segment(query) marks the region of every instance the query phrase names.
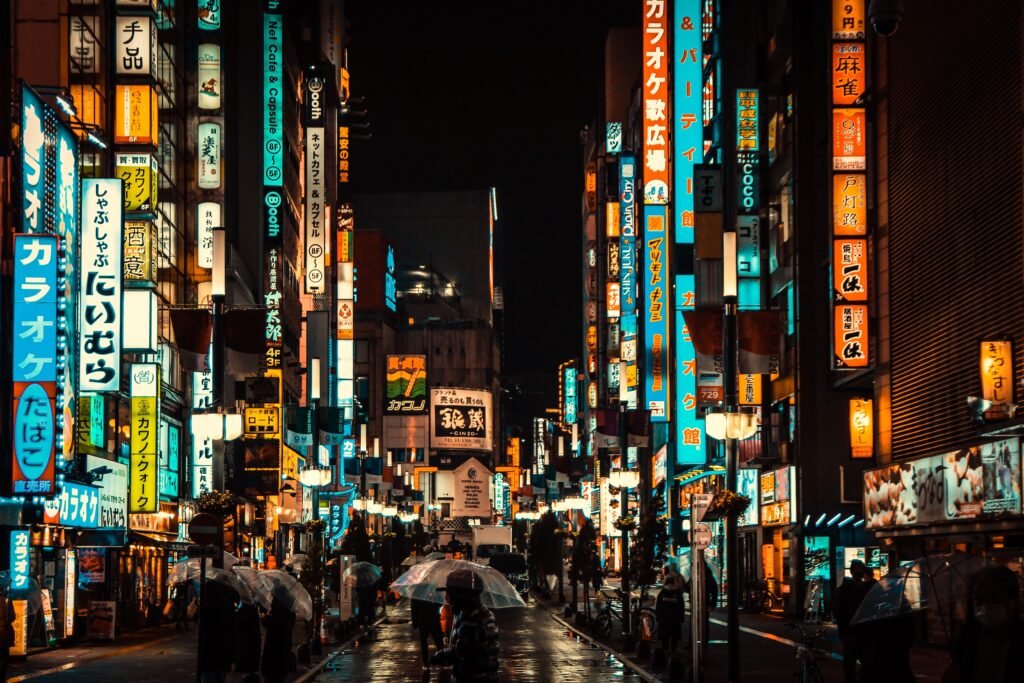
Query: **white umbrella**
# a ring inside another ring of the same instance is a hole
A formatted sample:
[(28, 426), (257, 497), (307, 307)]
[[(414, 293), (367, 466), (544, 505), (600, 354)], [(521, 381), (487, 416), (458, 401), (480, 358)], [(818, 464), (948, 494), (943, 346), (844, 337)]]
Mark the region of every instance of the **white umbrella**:
[(459, 569), (473, 570), (480, 578), (483, 588), (480, 596), (482, 604), (491, 609), (525, 606), (525, 603), (517, 591), (500, 572), (490, 567), (462, 560), (437, 560), (416, 565), (390, 585), (391, 589), (404, 597), (423, 600), (440, 604), (444, 602), (444, 593), (438, 589), (444, 587), (448, 576), (453, 571)]

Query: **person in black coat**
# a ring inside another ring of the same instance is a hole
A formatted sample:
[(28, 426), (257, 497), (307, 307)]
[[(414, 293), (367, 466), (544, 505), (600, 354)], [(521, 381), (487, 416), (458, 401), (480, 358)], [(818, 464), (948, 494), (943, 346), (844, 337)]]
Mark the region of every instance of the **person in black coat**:
[(377, 597), (377, 583), (369, 586), (364, 586), (355, 588), (357, 598), (358, 620), (359, 625), (371, 626), (375, 620)]
[(457, 683), (497, 683), (499, 667), (499, 630), (491, 610), (481, 604), (482, 580), (473, 570), (454, 570), (447, 576), (445, 588), (454, 613), (454, 619), (449, 647), (435, 653), (431, 661), (436, 664), (453, 667), (453, 680)]
[(223, 683), (232, 667), (233, 659), (233, 637), (235, 605), (238, 601), (238, 593), (229, 587), (216, 581), (208, 580), (202, 590), (200, 605), (200, 616), (203, 636), (199, 648), (199, 668), (203, 683)]
[(861, 604), (875, 582), (866, 565), (861, 560), (853, 560), (849, 566), (851, 577), (844, 579), (836, 593), (836, 613), (839, 638), (843, 646), (843, 657), (844, 679), (846, 683), (857, 683), (857, 661), (862, 658), (863, 638), (870, 636), (870, 629), (858, 629), (851, 626), (851, 622)]
[(260, 670), (261, 638), (261, 631), (259, 614), (255, 605), (242, 603), (236, 612), (235, 619), (235, 671), (248, 674), (255, 673)]
[(662, 641), (663, 648), (669, 652), (673, 652), (679, 643), (682, 633), (682, 625), (684, 620), (685, 608), (684, 596), (681, 585), (675, 577), (669, 575), (657, 597), (655, 609), (658, 633)]
[(282, 683), (291, 668), (292, 648), (292, 637), (295, 621), (295, 614), (290, 610), (275, 596), (272, 602), (269, 613), (263, 618), (263, 624), (266, 630), (262, 653), (262, 663), (261, 670), (267, 683)]
[(411, 614), (412, 626), (418, 629), (420, 641), (422, 663), (425, 670), (429, 668), (430, 659), (429, 652), (429, 641), (432, 636), (437, 650), (442, 649), (444, 645), (440, 619), (440, 605), (425, 600), (411, 599)]
[(982, 569), (972, 578), (967, 620), (954, 642), (951, 653), (952, 663), (943, 678), (944, 683), (1006, 683), (1020, 680), (1020, 662), (1024, 652), (1024, 609), (1021, 604), (1019, 577), (1008, 567), (997, 565)]

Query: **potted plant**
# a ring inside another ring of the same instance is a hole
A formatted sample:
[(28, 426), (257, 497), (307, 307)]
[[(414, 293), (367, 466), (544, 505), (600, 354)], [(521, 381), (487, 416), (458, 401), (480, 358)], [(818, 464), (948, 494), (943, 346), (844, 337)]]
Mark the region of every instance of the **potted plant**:
[(751, 503), (751, 499), (728, 489), (724, 489), (715, 494), (704, 518), (706, 520), (721, 519), (731, 515), (740, 515), (748, 508)]

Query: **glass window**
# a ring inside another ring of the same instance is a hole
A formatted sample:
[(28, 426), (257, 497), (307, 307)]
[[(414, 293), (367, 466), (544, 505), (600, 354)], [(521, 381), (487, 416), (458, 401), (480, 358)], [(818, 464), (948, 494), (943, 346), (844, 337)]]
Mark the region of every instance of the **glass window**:
[(366, 340), (356, 340), (354, 343), (354, 362), (364, 364), (369, 363), (369, 342)]

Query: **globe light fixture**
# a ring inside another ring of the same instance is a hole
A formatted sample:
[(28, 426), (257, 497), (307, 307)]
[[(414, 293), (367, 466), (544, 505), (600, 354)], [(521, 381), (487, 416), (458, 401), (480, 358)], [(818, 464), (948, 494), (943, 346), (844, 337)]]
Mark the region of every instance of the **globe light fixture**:
[(299, 473), (299, 480), (304, 486), (311, 487), (318, 487), (327, 485), (331, 480), (331, 470), (327, 468), (310, 467), (303, 470)]
[(627, 470), (616, 468), (611, 470), (609, 477), (609, 484), (615, 488), (628, 490), (636, 487), (639, 483), (639, 472), (635, 470)]
[(757, 430), (757, 417), (754, 413), (734, 412), (711, 412), (706, 417), (706, 431), (712, 437), (719, 440), (744, 440), (753, 436)]

